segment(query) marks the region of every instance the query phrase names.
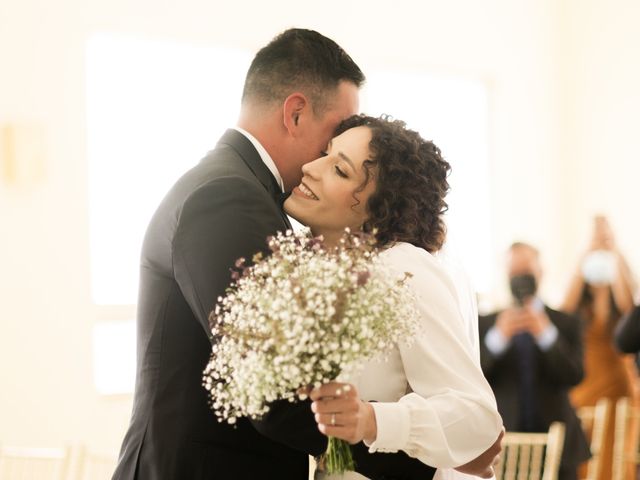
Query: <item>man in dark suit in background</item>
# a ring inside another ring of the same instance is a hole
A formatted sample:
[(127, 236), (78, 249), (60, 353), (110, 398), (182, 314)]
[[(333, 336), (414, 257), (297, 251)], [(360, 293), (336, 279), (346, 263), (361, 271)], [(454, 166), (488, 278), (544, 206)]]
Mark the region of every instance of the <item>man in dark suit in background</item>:
[(280, 196), (300, 182), (302, 164), (320, 157), (339, 122), (358, 111), (358, 91), (365, 78), (361, 70), (335, 42), (311, 30), (291, 29), (278, 36), (255, 56), (246, 77), (238, 128), (228, 130), (209, 154), (173, 186), (156, 211), (146, 233), (142, 249), (137, 324), (137, 372), (133, 411), (129, 428), (123, 443), (114, 480), (268, 479), (299, 480), (308, 477), (308, 454), (320, 454), (326, 447), (326, 438), (318, 432), (309, 405), (274, 405), (272, 413), (262, 422), (240, 421), (234, 426), (219, 422), (208, 406), (207, 392), (202, 386), (202, 372), (212, 350), (208, 315), (230, 282), (230, 269), (239, 257), (251, 258), (254, 253), (266, 249), (266, 237), (291, 227), (280, 206)]
[(573, 480), (577, 478), (576, 467), (590, 456), (585, 434), (568, 397), (568, 390), (579, 383), (583, 377), (583, 353), (580, 323), (578, 319), (545, 306), (536, 293), (542, 274), (538, 251), (528, 244), (516, 243), (509, 248), (508, 269), (511, 289), (515, 302), (514, 307), (479, 318), (481, 357), (482, 369), (493, 389), (507, 431), (545, 432), (553, 421), (563, 422), (566, 427), (566, 435), (559, 476), (559, 480)]

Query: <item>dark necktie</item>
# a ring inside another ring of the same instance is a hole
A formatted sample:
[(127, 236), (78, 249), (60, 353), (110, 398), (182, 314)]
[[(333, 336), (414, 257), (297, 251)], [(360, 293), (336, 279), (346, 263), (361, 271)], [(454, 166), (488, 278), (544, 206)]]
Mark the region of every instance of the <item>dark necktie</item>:
[(535, 390), (535, 380), (536, 374), (535, 369), (536, 347), (534, 338), (527, 332), (514, 335), (512, 340), (517, 357), (519, 377), (519, 382), (520, 430), (526, 432), (535, 432), (537, 429), (537, 414)]
[(278, 204), (281, 208), (286, 200), (291, 194), (291, 192), (277, 192), (275, 196), (276, 200)]

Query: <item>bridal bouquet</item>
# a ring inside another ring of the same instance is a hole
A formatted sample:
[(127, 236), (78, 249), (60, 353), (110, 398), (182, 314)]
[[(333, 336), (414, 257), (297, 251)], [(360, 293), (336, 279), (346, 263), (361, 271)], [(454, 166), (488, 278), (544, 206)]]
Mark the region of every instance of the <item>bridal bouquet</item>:
[[(389, 350), (395, 343), (408, 342), (418, 331), (418, 317), (414, 298), (406, 283), (409, 273), (401, 276), (389, 272), (380, 260), (371, 235), (351, 234), (347, 229), (337, 248), (324, 248), (321, 238), (313, 238), (308, 232), (296, 233), (288, 231), (269, 238), (270, 256), (263, 257), (259, 254), (254, 257), (252, 266), (246, 268), (244, 259), (238, 259), (234, 273), (234, 281), (211, 314), (212, 333), (219, 339), (213, 346), (210, 360), (204, 372), (203, 383), (210, 394), (210, 405), (220, 420), (233, 424), (240, 417), (258, 418), (268, 411), (270, 402), (285, 399), (291, 401), (305, 397), (296, 393), (308, 386), (316, 386), (335, 380), (342, 371), (353, 372), (369, 358)], [(347, 443), (331, 437), (325, 458), (329, 473), (353, 469), (350, 450)]]

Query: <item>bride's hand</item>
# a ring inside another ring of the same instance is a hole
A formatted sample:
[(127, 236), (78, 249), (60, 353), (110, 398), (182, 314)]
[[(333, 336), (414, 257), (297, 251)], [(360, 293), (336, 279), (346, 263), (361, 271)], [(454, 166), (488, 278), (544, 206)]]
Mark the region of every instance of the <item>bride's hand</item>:
[(377, 429), (374, 410), (370, 404), (361, 400), (355, 387), (350, 384), (331, 382), (313, 389), (310, 393), (310, 397), (313, 402), (311, 407), (320, 431), (325, 435), (341, 439), (353, 444), (363, 441), (373, 443), (377, 436)]

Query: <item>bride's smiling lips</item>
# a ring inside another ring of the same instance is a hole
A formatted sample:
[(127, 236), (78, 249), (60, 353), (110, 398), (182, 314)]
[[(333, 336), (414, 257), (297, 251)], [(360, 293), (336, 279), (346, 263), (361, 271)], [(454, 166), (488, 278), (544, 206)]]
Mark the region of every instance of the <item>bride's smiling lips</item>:
[(311, 189), (303, 182), (302, 182), (296, 187), (294, 187), (293, 192), (297, 194), (313, 200), (319, 200), (319, 199)]

